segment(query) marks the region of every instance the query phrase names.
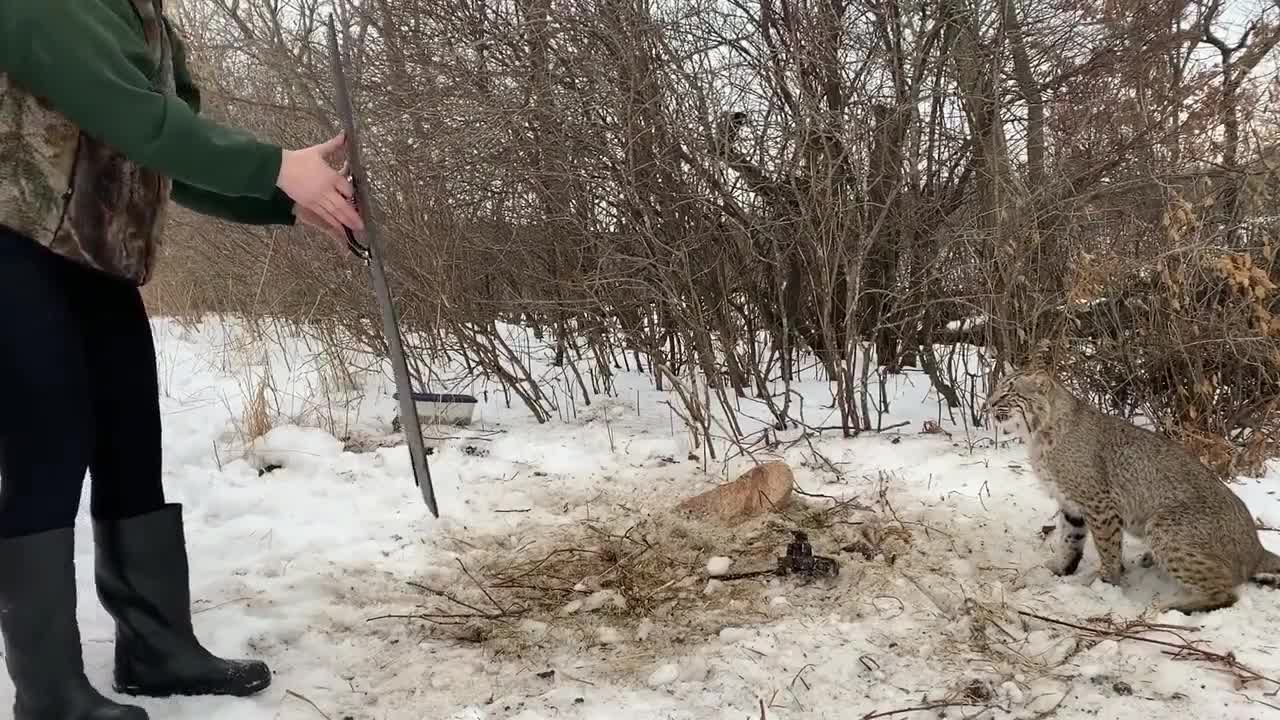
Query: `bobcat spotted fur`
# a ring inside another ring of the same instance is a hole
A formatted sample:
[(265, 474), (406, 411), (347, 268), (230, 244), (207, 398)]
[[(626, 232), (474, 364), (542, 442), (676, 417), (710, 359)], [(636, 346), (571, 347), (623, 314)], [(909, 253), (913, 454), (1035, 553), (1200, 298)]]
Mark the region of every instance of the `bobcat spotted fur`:
[(1238, 602), (1237, 588), (1247, 580), (1274, 586), (1280, 578), (1280, 557), (1262, 547), (1255, 522), (1244, 503), (1191, 453), (1169, 439), (1117, 417), (1105, 415), (1074, 396), (1065, 386), (1044, 371), (1021, 371), (1007, 374), (991, 391), (982, 411), (1027, 440), (1031, 468), (1059, 503), (1058, 548), (1049, 568), (1058, 575), (1073, 575), (1079, 568), (1086, 538), (1092, 533), (1100, 560), (1102, 580), (1119, 585), (1123, 574), (1122, 530), (1147, 542), (1151, 550), (1143, 565), (1157, 565), (1181, 584), (1186, 596), (1162, 607), (1189, 614), (1228, 607)]

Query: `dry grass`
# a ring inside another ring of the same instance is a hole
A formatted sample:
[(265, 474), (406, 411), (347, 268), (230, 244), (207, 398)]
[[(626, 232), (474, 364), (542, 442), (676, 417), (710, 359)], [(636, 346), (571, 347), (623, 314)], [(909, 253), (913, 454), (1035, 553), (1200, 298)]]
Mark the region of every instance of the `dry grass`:
[[(328, 325), (303, 323), (282, 319), (237, 315), (232, 323), (245, 330), (222, 342), (222, 372), (239, 377), (240, 389), (249, 406), (259, 405), (256, 397), (264, 396), (268, 413), (281, 421), (301, 426), (320, 428), (340, 438), (348, 436), (356, 423), (359, 409), (366, 396), (365, 380), (381, 371), (389, 372), (385, 362), (355, 348), (350, 338)], [(257, 407), (246, 407), (246, 414), (259, 411)]]
[[(948, 572), (951, 557), (966, 554), (931, 511), (899, 512), (889, 500), (892, 476), (868, 479), (870, 495), (866, 503), (811, 496), (797, 498), (790, 507), (729, 528), (671, 511), (656, 511), (640, 518), (530, 526), (520, 534), (453, 537), (443, 541), (457, 553), (454, 569), (410, 582), (410, 592), (419, 596), (416, 612), (379, 616), (376, 621), (423, 620), (426, 635), (482, 645), (486, 653), (520, 663), (558, 667), (556, 659), (600, 652), (592, 677), (611, 676), (621, 682), (641, 682), (658, 659), (682, 653), (729, 628), (749, 628), (791, 617), (811, 618), (801, 624), (819, 633), (824, 618), (867, 618), (892, 625), (902, 617), (901, 630), (887, 630), (888, 639), (906, 643), (922, 622), (936, 626), (934, 663), (947, 679), (929, 692), (926, 705), (989, 708), (998, 706), (997, 690), (1012, 681), (1029, 696), (1071, 681), (1070, 660), (1092, 646), (1075, 632), (1039, 627), (1004, 601), (1004, 594), (1021, 582), (998, 567), (965, 582)], [(721, 554), (735, 559), (730, 575), (774, 568), (796, 529), (807, 532), (815, 554), (834, 558), (841, 564), (838, 577), (817, 579), (768, 576), (718, 581), (707, 577), (706, 561)], [(860, 671), (877, 672), (883, 659), (872, 653), (859, 657)]]
[(269, 375), (266, 372), (257, 384), (257, 388), (252, 397), (247, 403), (242, 413), (241, 424), (241, 431), (243, 438), (247, 443), (264, 435), (272, 429), (273, 423), (267, 400), (267, 388)]
[[(484, 644), (497, 654), (525, 656), (542, 648), (565, 645), (596, 646), (640, 639), (659, 647), (686, 642), (689, 637), (713, 635), (727, 626), (761, 624), (777, 617), (770, 603), (774, 594), (787, 593), (789, 602), (838, 603), (884, 590), (892, 582), (894, 562), (907, 555), (918, 531), (887, 512), (852, 501), (798, 498), (786, 509), (727, 527), (675, 510), (659, 510), (640, 518), (530, 526), (521, 533), (446, 538), (441, 542), (458, 554), (454, 571), (410, 582), (423, 598), (415, 612), (381, 616), (379, 620), (414, 619), (427, 621), (430, 634)], [(838, 577), (777, 576), (772, 573), (796, 530), (805, 530), (815, 554), (836, 559), (841, 565)], [(707, 574), (708, 559), (726, 556), (734, 561), (726, 576), (714, 579)], [(801, 586), (808, 601), (791, 599), (792, 589)]]

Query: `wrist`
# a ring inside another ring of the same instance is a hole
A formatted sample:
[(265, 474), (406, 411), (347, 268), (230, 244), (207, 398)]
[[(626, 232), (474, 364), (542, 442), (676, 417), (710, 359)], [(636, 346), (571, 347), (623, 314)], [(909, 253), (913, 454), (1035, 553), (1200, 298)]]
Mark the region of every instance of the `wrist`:
[(281, 189), (277, 189), (272, 198), (270, 215), (272, 219), (269, 224), (289, 226), (296, 224), (299, 208), (288, 194)]
[(287, 178), (288, 170), (294, 151), (284, 148), (280, 148), (279, 153), (279, 161), (277, 171), (275, 184), (277, 188), (284, 190), (287, 182)]

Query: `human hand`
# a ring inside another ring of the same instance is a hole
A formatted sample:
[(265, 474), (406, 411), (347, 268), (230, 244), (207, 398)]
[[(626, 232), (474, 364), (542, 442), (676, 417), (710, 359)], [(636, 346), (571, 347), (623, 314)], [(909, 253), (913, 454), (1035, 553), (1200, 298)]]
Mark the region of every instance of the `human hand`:
[[(340, 255), (349, 252), (348, 240), (345, 230), (340, 227), (336, 228), (323, 217), (314, 211), (295, 203), (293, 212), (297, 221), (316, 229), (328, 236), (335, 241), (335, 247)], [(338, 172), (345, 179), (349, 174), (349, 163), (345, 162)]]
[(351, 201), (355, 191), (346, 174), (334, 170), (327, 159), (345, 145), (345, 134), (340, 133), (324, 143), (299, 150), (284, 150), (277, 185), (295, 201), (295, 215), (309, 225), (315, 220), (322, 222), (326, 233), (334, 232), (345, 239), (344, 227), (362, 231), (363, 223)]
[(334, 240), (335, 246), (339, 253), (344, 253), (348, 251), (346, 234), (343, 229), (334, 227), (332, 223), (314, 211), (295, 203), (293, 211), (297, 221), (320, 231)]

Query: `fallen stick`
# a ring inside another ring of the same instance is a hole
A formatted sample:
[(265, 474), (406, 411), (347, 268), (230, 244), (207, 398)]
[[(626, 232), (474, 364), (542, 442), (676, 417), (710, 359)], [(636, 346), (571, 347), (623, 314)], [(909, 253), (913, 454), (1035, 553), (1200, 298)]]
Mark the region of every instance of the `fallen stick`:
[(708, 577), (710, 580), (729, 581), (737, 580), (776, 574), (776, 570), (772, 569), (766, 570), (748, 571)]
[[(1180, 636), (1168, 625), (1154, 626), (1143, 623), (1140, 627), (1167, 632), (1179, 638), (1181, 644), (1136, 635), (1126, 631), (1086, 626), (1052, 618), (1018, 609), (1019, 615), (1083, 632), (1100, 637), (1132, 640), (1171, 649), (1161, 652), (1177, 659), (1189, 654), (1205, 661), (1224, 665), (1243, 683), (1258, 680), (1264, 681), (1280, 687), (1280, 682), (1257, 672), (1243, 665), (1236, 660), (1233, 653), (1221, 653), (1197, 647)], [(1184, 628), (1191, 631), (1196, 628)]]
[(874, 711), (862, 716), (861, 720), (869, 720), (919, 712), (925, 712), (940, 709), (958, 707), (989, 707), (987, 706), (970, 703), (956, 702), (941, 702), (932, 704), (898, 709), (879, 712)]
[(310, 699), (299, 693), (290, 689), (286, 689), (286, 696), (295, 698), (309, 705), (326, 720), (331, 720), (330, 716), (322, 710), (312, 701)]

